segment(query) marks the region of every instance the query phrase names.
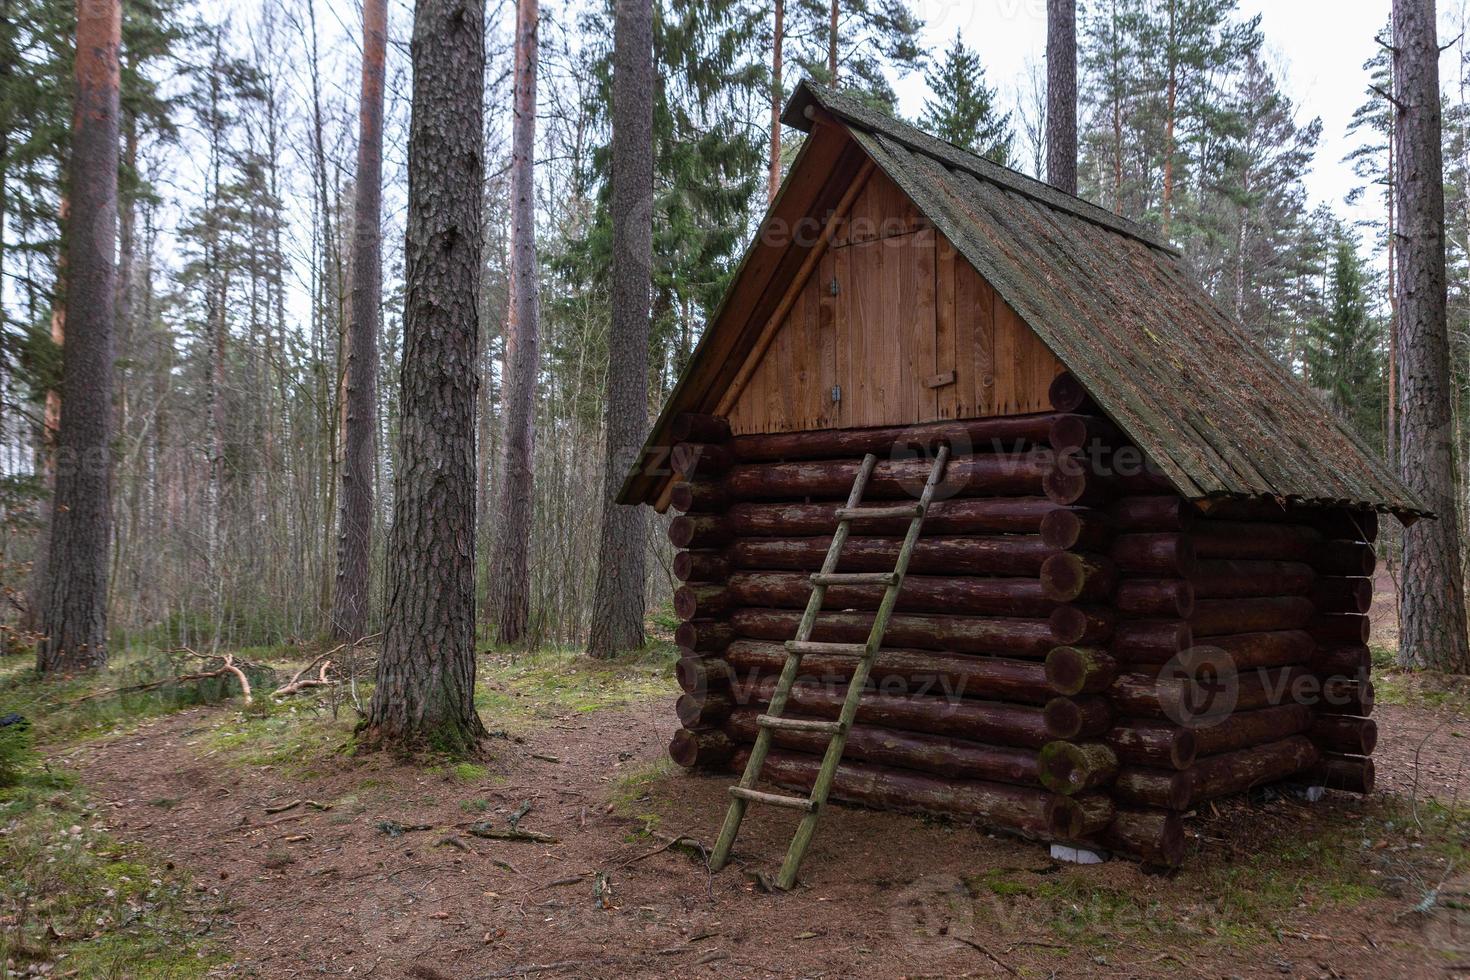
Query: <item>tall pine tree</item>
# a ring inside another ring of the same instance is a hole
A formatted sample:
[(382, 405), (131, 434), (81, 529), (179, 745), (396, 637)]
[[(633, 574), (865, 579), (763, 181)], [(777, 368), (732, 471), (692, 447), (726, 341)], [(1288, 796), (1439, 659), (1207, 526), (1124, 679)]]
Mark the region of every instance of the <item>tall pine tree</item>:
[(939, 137), (1002, 165), (1009, 165), (1013, 133), (1010, 112), (1000, 113), (996, 104), (996, 92), (986, 84), (985, 71), (977, 53), (966, 46), (958, 31), (942, 62), (926, 72), (926, 80), (933, 95), (926, 101), (919, 122), (921, 127)]

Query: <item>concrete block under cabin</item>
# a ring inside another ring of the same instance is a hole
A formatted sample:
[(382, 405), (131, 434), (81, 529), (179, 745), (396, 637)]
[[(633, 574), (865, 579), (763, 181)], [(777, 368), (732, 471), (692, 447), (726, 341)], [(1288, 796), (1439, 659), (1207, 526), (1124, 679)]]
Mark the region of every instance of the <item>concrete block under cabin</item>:
[[(784, 118), (810, 135), (621, 494), (621, 501), (681, 511), (670, 527), (676, 555), (680, 701), (671, 757), (685, 767), (741, 772), (835, 525), (864, 453), (878, 454), (867, 503), (914, 501), (939, 444), (953, 451), (939, 498), (926, 520), (834, 782), (833, 798), (883, 808), (947, 815), (1072, 848), (1174, 866), (1186, 857), (1181, 816), (1205, 801), (1276, 783), (1372, 792), (1375, 733), (1367, 640), (1378, 517), (1429, 518), (1422, 505), (1193, 281), (1176, 252), (1115, 215), (976, 157), (836, 94), (802, 83)], [(854, 665), (851, 656), (806, 655), (787, 715), (835, 719)], [(865, 641), (883, 587), (834, 584), (816, 621), (813, 640)], [(801, 791), (813, 783), (828, 736), (821, 731), (777, 730), (761, 779)], [(838, 571), (891, 571), (908, 518), (897, 514), (856, 521)]]

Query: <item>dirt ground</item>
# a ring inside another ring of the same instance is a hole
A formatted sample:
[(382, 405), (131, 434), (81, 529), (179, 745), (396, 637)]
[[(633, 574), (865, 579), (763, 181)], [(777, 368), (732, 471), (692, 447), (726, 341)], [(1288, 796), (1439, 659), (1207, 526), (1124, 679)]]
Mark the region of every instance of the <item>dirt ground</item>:
[[(727, 778), (689, 776), (661, 761), (674, 724), (671, 698), (602, 710), (567, 710), (519, 739), (495, 738), (486, 767), (417, 768), (339, 753), (283, 755), (243, 765), (227, 746), (241, 715), (230, 708), (191, 709), (67, 751), (112, 835), (144, 847), (194, 879), (205, 930), (229, 955), (218, 976), (427, 978), (680, 976), (805, 977), (994, 976), (1413, 977), (1470, 971), (1470, 927), (1412, 911), (1431, 889), (1457, 890), (1453, 859), (1422, 842), (1412, 823), (1431, 819), (1434, 802), (1458, 803), (1468, 725), (1462, 717), (1412, 708), (1382, 708), (1376, 800), (1336, 795), (1314, 805), (1283, 799), (1233, 803), (1190, 819), (1191, 855), (1184, 871), (1158, 875), (1121, 860), (1089, 868), (1055, 863), (1044, 846), (955, 825), (843, 807), (827, 811), (795, 892), (767, 893), (754, 872), (775, 873), (794, 818), (757, 810), (747, 820), (732, 867), (712, 877), (686, 848), (664, 846), (678, 834), (710, 843), (725, 809)], [(466, 831), (475, 820), (501, 827), (529, 801), (518, 827), (554, 836), (554, 844), (479, 839)]]

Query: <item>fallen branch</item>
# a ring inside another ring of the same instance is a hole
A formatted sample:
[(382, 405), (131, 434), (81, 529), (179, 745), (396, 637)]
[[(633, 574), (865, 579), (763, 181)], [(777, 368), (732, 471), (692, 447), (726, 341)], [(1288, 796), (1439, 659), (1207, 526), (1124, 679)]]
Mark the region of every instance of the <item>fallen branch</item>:
[[(288, 683), (273, 692), (272, 697), (277, 699), (293, 695), (309, 688), (332, 686), (333, 682), (328, 679), (327, 674), (332, 664), (331, 657), (347, 645), (343, 644), (321, 655), (297, 672)], [(316, 667), (320, 667), (317, 676), (313, 677), (304, 676)]]
[(503, 830), (493, 827), (487, 823), (483, 822), (473, 824), (466, 828), (467, 832), (474, 836), (486, 839), (554, 844), (559, 843), (559, 838), (538, 832), (517, 829), (513, 830)]

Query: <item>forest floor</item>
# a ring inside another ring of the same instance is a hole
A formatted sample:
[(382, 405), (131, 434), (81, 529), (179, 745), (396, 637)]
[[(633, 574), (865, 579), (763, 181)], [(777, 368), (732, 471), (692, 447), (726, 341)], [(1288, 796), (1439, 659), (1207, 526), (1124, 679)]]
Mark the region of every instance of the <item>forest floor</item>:
[[(1422, 679), (1383, 678), (1377, 793), (1368, 799), (1334, 793), (1313, 806), (1285, 798), (1234, 801), (1193, 814), (1185, 868), (1161, 875), (1121, 860), (1087, 868), (1053, 862), (1044, 846), (964, 826), (838, 806), (826, 812), (796, 891), (769, 893), (760, 876), (777, 870), (795, 818), (758, 810), (746, 822), (732, 867), (711, 877), (694, 842), (711, 843), (724, 812), (729, 777), (691, 776), (668, 765), (664, 748), (675, 726), (669, 651), (606, 667), (568, 653), (481, 657), (480, 711), (495, 733), (485, 762), (412, 766), (351, 752), (352, 711), (305, 699), (241, 711), (238, 702), (108, 718), (86, 701), (43, 714), (16, 661), (0, 661), (0, 715), (15, 702), (36, 718), (42, 759), (17, 789), (0, 791), (0, 964), (0, 976), (413, 978), (693, 976), (981, 976), (1418, 977), (1470, 971), (1470, 808), (1462, 805), (1470, 694)], [(555, 843), (482, 839), (474, 829), (507, 829), (518, 812), (518, 829), (553, 836)]]

